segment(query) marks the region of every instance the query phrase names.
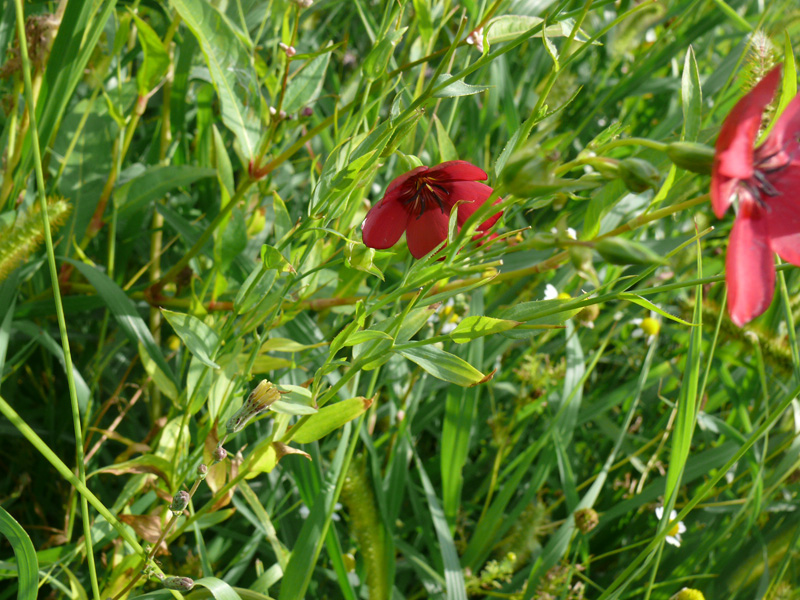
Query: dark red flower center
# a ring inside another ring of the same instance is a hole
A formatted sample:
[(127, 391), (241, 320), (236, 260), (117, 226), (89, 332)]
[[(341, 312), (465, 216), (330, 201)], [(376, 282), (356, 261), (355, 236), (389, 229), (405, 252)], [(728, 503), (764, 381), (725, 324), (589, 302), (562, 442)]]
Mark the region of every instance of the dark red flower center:
[(790, 145), (787, 141), (783, 148), (771, 154), (758, 158), (754, 164), (753, 175), (747, 180), (742, 181), (743, 185), (747, 188), (760, 207), (767, 208), (767, 204), (761, 193), (772, 198), (781, 194), (770, 181), (770, 177), (783, 170), (792, 163), (798, 150), (797, 143), (788, 153), (786, 148)]
[(444, 214), (445, 211), (445, 203), (449, 197), (450, 193), (444, 186), (436, 182), (433, 178), (417, 177), (412, 183), (408, 192), (408, 197), (402, 200), (403, 204), (410, 205), (410, 210), (412, 213), (418, 211), (418, 220), (426, 210), (436, 204)]

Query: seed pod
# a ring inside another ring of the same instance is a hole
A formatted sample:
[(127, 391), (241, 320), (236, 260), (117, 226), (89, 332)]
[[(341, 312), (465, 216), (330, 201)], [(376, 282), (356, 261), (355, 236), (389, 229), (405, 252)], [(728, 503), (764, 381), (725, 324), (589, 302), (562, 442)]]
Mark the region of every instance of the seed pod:
[(213, 453), (213, 457), (216, 464), (217, 463), (223, 461), (227, 456), (227, 452), (224, 448), (220, 446), (215, 449)]
[(619, 173), (620, 177), (628, 189), (636, 193), (641, 193), (651, 188), (657, 187), (661, 178), (659, 171), (648, 162), (644, 160), (636, 158), (627, 158), (619, 162)]
[(667, 156), (675, 165), (691, 172), (702, 174), (710, 174), (711, 172), (715, 153), (714, 148), (702, 144), (690, 142), (673, 142), (667, 146)]
[(188, 505), (191, 498), (188, 492), (184, 490), (180, 490), (180, 491), (176, 493), (171, 504), (169, 508), (174, 514), (179, 515), (183, 512)]
[(188, 577), (172, 576), (163, 579), (162, 583), (166, 589), (182, 591), (191, 591), (194, 586), (194, 580)]
[(203, 480), (206, 478), (208, 471), (208, 466), (204, 464), (201, 463), (197, 468), (197, 475), (199, 479)]
[(228, 421), (226, 425), (228, 434), (233, 434), (238, 432), (245, 427), (248, 421), (268, 408), (274, 402), (280, 398), (280, 393), (274, 385), (265, 379), (260, 382), (256, 388), (252, 391), (243, 405)]
[(599, 523), (599, 517), (597, 512), (591, 508), (584, 508), (575, 512), (574, 517), (576, 526), (582, 533), (586, 534), (595, 528)]
[(608, 263), (623, 265), (628, 264), (639, 265), (666, 264), (667, 261), (661, 256), (643, 244), (622, 238), (614, 237), (602, 239), (595, 244), (595, 249)]

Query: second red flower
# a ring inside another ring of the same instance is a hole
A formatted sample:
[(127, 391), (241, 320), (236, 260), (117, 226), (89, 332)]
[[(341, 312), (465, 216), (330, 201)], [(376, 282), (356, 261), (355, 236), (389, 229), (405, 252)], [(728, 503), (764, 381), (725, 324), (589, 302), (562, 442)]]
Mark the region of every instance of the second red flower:
[[(394, 179), (387, 188), (382, 200), (369, 211), (362, 225), (363, 242), (366, 246), (377, 249), (386, 249), (396, 244), (405, 230), (409, 250), (415, 258), (422, 258), (447, 238), (450, 212), (457, 205), (457, 222), (459, 229), (473, 213), (489, 198), (493, 191), (491, 187), (478, 181), (487, 179), (487, 174), (481, 169), (465, 161), (449, 161), (430, 168), (423, 166), (418, 167)], [(498, 212), (478, 226), (479, 235), (485, 234), (503, 213)]]

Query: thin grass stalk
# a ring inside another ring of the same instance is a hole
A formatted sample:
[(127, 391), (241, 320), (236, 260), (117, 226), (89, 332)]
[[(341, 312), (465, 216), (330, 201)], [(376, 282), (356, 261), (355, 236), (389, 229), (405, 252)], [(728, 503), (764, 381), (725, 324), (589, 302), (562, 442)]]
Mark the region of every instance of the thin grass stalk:
[[(28, 110), (38, 197), (43, 225), (48, 263), (65, 363), (75, 437), (76, 457), (78, 472), (78, 483), (87, 492), (81, 421), (69, 342), (59, 285), (52, 238), (49, 222), (41, 155), (39, 144), (30, 61), (28, 56), (24, 14), (22, 0), (15, 0), (17, 31), (27, 107)], [(94, 598), (100, 600), (100, 592), (98, 583), (93, 551), (90, 521), (86, 494), (81, 493), (81, 516), (83, 524), (84, 540), (90, 579)]]

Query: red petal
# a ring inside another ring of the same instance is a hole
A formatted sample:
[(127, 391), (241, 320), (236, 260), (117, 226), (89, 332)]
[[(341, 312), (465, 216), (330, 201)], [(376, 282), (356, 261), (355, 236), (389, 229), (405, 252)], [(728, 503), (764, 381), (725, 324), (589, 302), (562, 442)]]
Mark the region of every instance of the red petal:
[(740, 327), (764, 312), (770, 304), (773, 296), (775, 276), (773, 257), (768, 241), (767, 223), (763, 212), (749, 202), (742, 203), (729, 239), (729, 245), (726, 260), (726, 281), (728, 289), (728, 309), (732, 320)]
[(419, 174), (428, 170), (428, 167), (424, 166), (419, 166), (397, 177), (391, 181), (387, 187), (385, 192), (385, 196), (390, 192), (403, 185), (410, 179), (418, 175)]
[(771, 175), (769, 181), (779, 192), (777, 196), (764, 196), (767, 205), (765, 210), (771, 248), (783, 259), (800, 267), (800, 198), (797, 193), (800, 188), (800, 161), (790, 164), (780, 171)]
[(410, 252), (415, 258), (420, 259), (434, 249), (438, 244), (447, 239), (449, 220), (449, 215), (436, 207), (425, 210), (419, 218), (413, 215), (409, 218), (407, 225), (407, 241)]
[(747, 179), (753, 174), (753, 164), (754, 142), (761, 124), (761, 117), (764, 109), (772, 99), (781, 76), (780, 65), (767, 74), (754, 88), (738, 101), (726, 118), (721, 128), (716, 144), (716, 153), (712, 170), (711, 194), (713, 211), (719, 218), (723, 216), (732, 201), (732, 188), (726, 185), (725, 178)]
[(797, 155), (800, 144), (798, 144), (797, 135), (800, 130), (800, 95), (796, 95), (784, 109), (764, 143), (756, 149), (755, 156), (756, 163), (763, 159), (768, 165), (781, 165), (791, 160), (793, 156)]
[(456, 161), (451, 161), (439, 164), (429, 169), (428, 175), (440, 182), (445, 181), (469, 181), (484, 180), (488, 179), (488, 175), (480, 168), (465, 161), (458, 160)]
[(388, 193), (378, 204), (372, 207), (366, 216), (362, 224), (362, 240), (366, 246), (376, 249), (387, 249), (394, 245), (405, 230), (410, 215), (405, 206), (398, 198), (402, 190), (398, 190), (393, 194)]

